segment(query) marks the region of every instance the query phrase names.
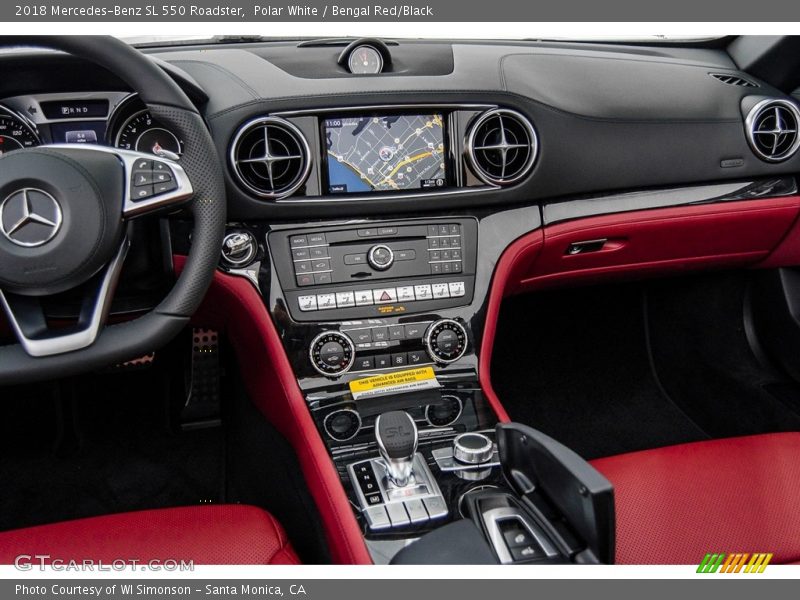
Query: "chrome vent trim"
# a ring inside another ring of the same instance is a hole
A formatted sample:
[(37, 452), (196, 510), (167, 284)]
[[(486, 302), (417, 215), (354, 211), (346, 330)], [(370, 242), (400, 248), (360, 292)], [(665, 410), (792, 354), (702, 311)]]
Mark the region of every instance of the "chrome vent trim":
[(721, 73), (709, 73), (710, 76), (726, 84), (742, 87), (749, 87), (756, 88), (761, 86), (756, 83), (738, 75)]
[(469, 130), (465, 146), (465, 151), (470, 165), (476, 176), (489, 185), (505, 186), (518, 182), (530, 173), (538, 154), (538, 140), (534, 127), (526, 117), (514, 110), (500, 108), (487, 111), (479, 115)]
[(303, 133), (291, 122), (280, 117), (268, 116), (249, 121), (240, 127), (231, 144), (230, 155), (231, 166), (238, 181), (246, 190), (261, 198), (280, 199), (291, 195), (303, 186), (311, 170), (311, 153), (309, 145)]
[(781, 99), (766, 99), (759, 102), (751, 109), (746, 118), (745, 123), (747, 138), (753, 152), (760, 158), (768, 162), (779, 162), (784, 161), (792, 157), (800, 147), (800, 136), (798, 132), (800, 125), (800, 111), (794, 103)]

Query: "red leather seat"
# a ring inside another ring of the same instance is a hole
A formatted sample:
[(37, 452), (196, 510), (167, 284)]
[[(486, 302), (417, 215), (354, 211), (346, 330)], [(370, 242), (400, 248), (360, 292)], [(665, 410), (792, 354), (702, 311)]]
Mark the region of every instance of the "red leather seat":
[(638, 452), (595, 460), (591, 463), (615, 485), (617, 547), (615, 560), (619, 564), (699, 564), (706, 553), (724, 552), (773, 553), (772, 563), (790, 563), (800, 561), (800, 433), (780, 433), (698, 442)]
[(12, 564), (18, 555), (50, 555), (50, 560), (64, 561), (90, 559), (108, 564), (115, 560), (138, 560), (144, 562), (152, 560), (193, 560), (195, 564), (300, 564), (279, 523), (267, 512), (255, 507), (242, 505), (201, 505), (192, 507), (149, 510), (75, 520), (0, 533), (0, 564)]

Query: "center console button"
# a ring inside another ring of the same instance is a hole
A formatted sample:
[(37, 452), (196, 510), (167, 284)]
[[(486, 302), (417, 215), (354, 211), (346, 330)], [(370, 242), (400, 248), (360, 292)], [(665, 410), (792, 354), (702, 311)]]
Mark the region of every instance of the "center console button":
[(418, 339), (422, 338), (425, 328), (427, 324), (423, 323), (418, 324), (409, 324), (405, 325), (405, 337), (410, 340), (414, 339)]
[(430, 285), (414, 285), (416, 299), (419, 301), (422, 300), (428, 300), (432, 299), (432, 290)]
[(309, 246), (310, 245), (322, 245), (326, 244), (326, 237), (324, 233), (320, 233), (318, 234), (311, 234), (307, 236)]
[(354, 292), (336, 292), (336, 301), (338, 308), (346, 308), (355, 306), (355, 297)]
[(410, 519), (411, 523), (414, 524), (426, 522), (429, 519), (428, 514), (421, 499), (414, 499), (412, 500), (405, 501), (405, 507)]
[(385, 369), (391, 367), (391, 362), (390, 355), (385, 354), (375, 356), (375, 368), (380, 369)]
[(389, 326), (389, 336), (390, 340), (401, 340), (405, 339), (404, 326), (400, 325)]
[(309, 286), (314, 284), (314, 278), (313, 274), (309, 273), (305, 273), (297, 275), (297, 285), (301, 287)]
[(308, 240), (306, 236), (298, 235), (300, 236), (291, 236), (290, 241), (290, 246), (293, 248), (308, 246)]
[(410, 519), (403, 504), (404, 503), (394, 502), (386, 505), (386, 509), (393, 528), (394, 527), (410, 524)]
[(407, 249), (405, 250), (399, 250), (395, 252), (395, 260), (400, 261), (407, 261), (416, 259), (416, 254), (415, 250), (411, 249)]
[(373, 304), (373, 295), (372, 290), (355, 290), (355, 300), (357, 306), (364, 306)]
[(335, 294), (317, 294), (317, 302), (319, 310), (336, 309), (336, 303)]
[(451, 282), (448, 284), (450, 296), (454, 298), (457, 297), (461, 297), (465, 295), (465, 282)]
[(503, 535), (508, 549), (533, 545), (536, 543), (533, 537), (527, 529), (520, 523), (515, 521), (515, 522), (503, 528)]
[(445, 502), (443, 498), (439, 496), (435, 496), (423, 499), (423, 502), (430, 518), (433, 519), (444, 517), (449, 513)]
[(427, 360), (427, 356), (425, 352), (421, 350), (408, 352), (408, 363), (411, 365), (415, 365), (425, 363)]
[(372, 329), (372, 337), (373, 341), (380, 342), (384, 342), (389, 340), (388, 333), (388, 327), (377, 327)]
[(377, 229), (377, 235), (380, 236), (396, 235), (398, 231), (396, 227), (381, 227)]
[[(375, 530), (387, 529), (391, 527), (391, 522), (386, 510), (383, 506), (371, 506), (364, 511), (364, 514), (370, 529)], [(380, 504), (380, 495), (377, 495), (378, 502), (375, 504)]]
[(383, 288), (379, 289), (373, 289), (373, 298), (375, 304), (381, 304), (392, 303), (397, 301), (397, 290), (394, 288)]
[(293, 260), (306, 260), (310, 258), (309, 248), (298, 248), (293, 250), (292, 249)]
[(432, 285), (433, 298), (449, 298), (449, 288), (447, 283), (438, 283)]
[(315, 284), (320, 285), (327, 285), (332, 283), (331, 273), (326, 273), (314, 273), (314, 280)]
[(328, 258), (328, 247), (313, 247), (309, 249), (310, 253), (310, 256), (312, 259), (317, 258)]
[(408, 358), (406, 353), (396, 353), (391, 355), (392, 366), (396, 367), (400, 367), (408, 365)]
[(311, 295), (309, 296), (300, 296), (298, 299), (298, 303), (300, 310), (304, 312), (317, 310), (317, 302), (316, 295)]
[(367, 260), (366, 254), (349, 254), (344, 256), (344, 263), (347, 265), (356, 265), (365, 264)]
[(403, 286), (396, 289), (397, 293), (397, 298), (398, 302), (408, 302), (415, 301), (414, 286)]
[(359, 370), (369, 370), (374, 368), (374, 357), (360, 357), (356, 359), (355, 368)]
[(368, 329), (349, 330), (348, 333), (356, 344), (360, 344), (372, 342), (372, 331)]
[(294, 263), (296, 273), (300, 274), (301, 273), (308, 273), (312, 271), (311, 265), (311, 261), (299, 261)]

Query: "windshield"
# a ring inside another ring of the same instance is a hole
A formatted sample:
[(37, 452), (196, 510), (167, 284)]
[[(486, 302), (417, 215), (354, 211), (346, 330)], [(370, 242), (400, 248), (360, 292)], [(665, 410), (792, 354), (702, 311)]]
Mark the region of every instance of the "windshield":
[[(217, 35), (213, 36), (204, 35), (182, 36), (123, 36), (119, 39), (136, 46), (162, 46), (197, 43), (230, 43), (255, 41), (309, 39), (322, 38), (326, 36), (269, 36), (253, 33), (249, 34)], [(469, 36), (478, 39), (538, 40), (559, 41), (610, 42), (649, 42), (653, 43), (707, 40), (714, 39), (715, 36), (701, 35), (631, 35), (627, 36), (597, 35), (583, 35), (579, 37), (530, 35), (532, 36), (496, 35), (490, 30), (484, 35)], [(382, 34), (376, 24), (376, 30), (369, 35), (397, 39), (404, 37), (388, 34)], [(429, 39), (454, 37), (450, 36), (432, 34), (424, 37)], [(360, 35), (341, 36), (336, 39), (351, 37), (355, 39)]]

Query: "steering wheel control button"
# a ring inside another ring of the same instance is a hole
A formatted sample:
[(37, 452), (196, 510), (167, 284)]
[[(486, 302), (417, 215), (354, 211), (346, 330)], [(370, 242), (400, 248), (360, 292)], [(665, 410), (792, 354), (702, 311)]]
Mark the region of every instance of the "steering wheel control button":
[(467, 334), (465, 328), (459, 322), (449, 319), (443, 319), (432, 324), (426, 332), (424, 340), (425, 347), (431, 359), (439, 363), (448, 364), (456, 361), (462, 357), (466, 351), (467, 343)]
[(138, 160), (131, 175), (131, 200), (137, 202), (174, 191), (178, 188), (174, 174), (168, 165), (158, 160)]
[(309, 351), (310, 360), (313, 368), (323, 375), (331, 377), (335, 377), (345, 373), (351, 368), (355, 358), (355, 348), (353, 342), (347, 335), (333, 331), (320, 333), (312, 342)]
[(394, 253), (388, 246), (380, 244), (370, 248), (367, 257), (368, 262), (375, 270), (382, 271), (387, 270), (394, 263)]
[(454, 441), (453, 455), (456, 460), (462, 463), (472, 465), (480, 465), (488, 462), (492, 459), (494, 450), (492, 441), (486, 436), (482, 434), (473, 432), (462, 434), (456, 437)]

